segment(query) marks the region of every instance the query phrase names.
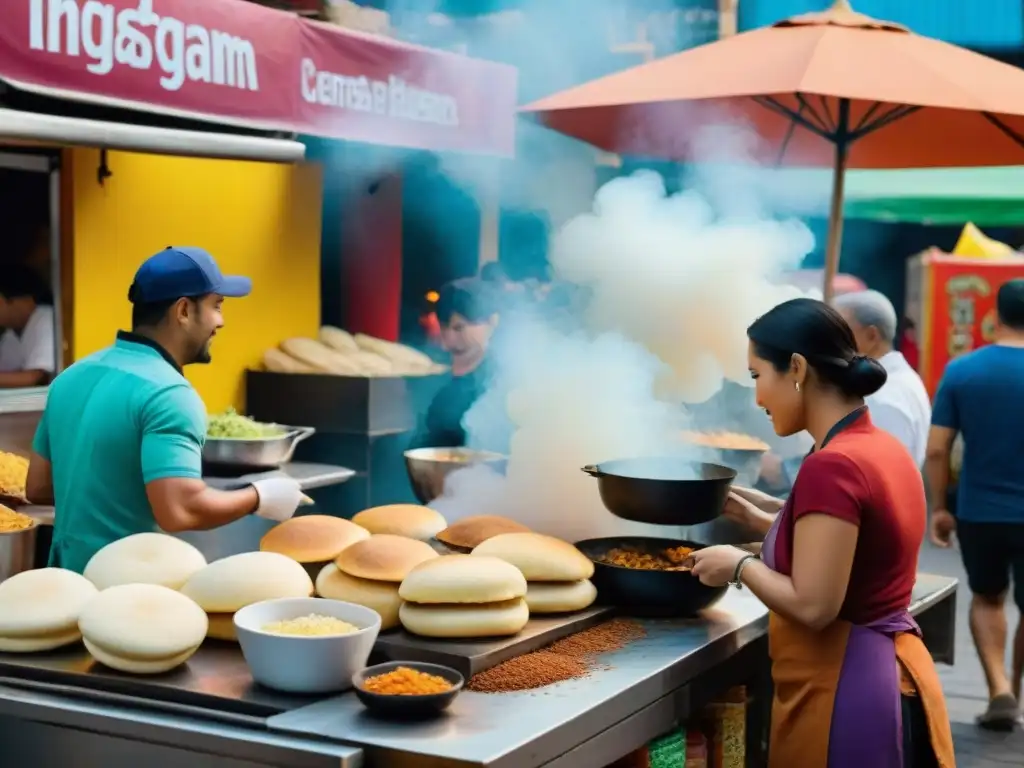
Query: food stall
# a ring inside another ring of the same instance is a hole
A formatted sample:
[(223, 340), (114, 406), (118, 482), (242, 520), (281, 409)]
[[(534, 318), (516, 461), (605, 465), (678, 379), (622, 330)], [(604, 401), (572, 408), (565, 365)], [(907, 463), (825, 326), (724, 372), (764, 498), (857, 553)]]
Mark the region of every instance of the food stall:
[[(722, 768), (763, 765), (767, 716), (767, 610), (749, 591), (700, 584), (684, 564), (692, 549), (634, 537), (609, 537), (570, 544), (507, 518), (480, 515), (448, 523), (438, 511), (410, 504), (366, 509), (351, 521), (313, 514), (277, 525), (260, 543), (259, 550), (207, 562), (197, 549), (163, 534), (141, 534), (109, 544), (91, 559), (82, 576), (58, 569), (28, 571), (0, 586), (0, 738), (28, 764), (94, 766), (114, 764), (277, 766), (565, 767), (603, 768), (625, 758), (627, 766), (662, 749), (688, 750)], [(951, 663), (956, 579), (919, 574), (910, 606), (936, 659)], [(677, 488), (691, 498), (696, 516), (711, 516), (734, 473)], [(434, 673), (435, 694), (407, 696), (382, 682), (403, 669), (404, 680)], [(612, 512), (663, 518), (666, 511), (619, 497)]]
[(952, 253), (946, 254), (933, 247), (911, 259), (907, 262), (907, 290), (906, 311), (915, 335), (913, 339), (919, 352), (918, 370), (929, 393), (934, 396), (947, 363), (956, 357), (992, 342), (996, 317), (996, 295), (1000, 286), (1008, 280), (1024, 277), (1024, 257), (1006, 245), (990, 240), (969, 223)]

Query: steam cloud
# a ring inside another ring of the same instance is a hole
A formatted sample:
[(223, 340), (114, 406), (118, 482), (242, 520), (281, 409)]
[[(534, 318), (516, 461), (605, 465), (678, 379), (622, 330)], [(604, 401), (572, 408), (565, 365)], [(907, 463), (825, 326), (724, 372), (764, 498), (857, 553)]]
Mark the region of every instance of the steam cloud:
[(465, 422), (471, 445), (496, 449), (497, 429), (507, 416), (515, 426), (506, 478), (477, 466), (452, 474), (444, 496), (433, 504), (451, 520), (473, 514), (502, 514), (519, 520), (534, 529), (570, 540), (619, 534), (671, 535), (665, 528), (627, 523), (609, 514), (601, 503), (595, 481), (579, 471), (581, 466), (621, 458), (680, 455), (686, 450), (678, 434), (687, 424), (686, 404), (702, 403), (717, 392), (725, 379), (748, 383), (745, 328), (773, 305), (801, 294), (797, 289), (773, 281), (780, 273), (797, 268), (814, 243), (810, 232), (798, 221), (775, 221), (742, 206), (743, 213), (717, 213), (708, 198), (691, 189), (670, 196), (659, 174), (643, 172), (608, 182), (598, 191), (591, 211), (571, 219), (556, 236), (550, 258), (556, 278), (588, 289), (590, 298), (573, 331), (548, 316), (514, 316), (500, 344), (492, 349), (498, 374), (496, 384), (467, 414)]

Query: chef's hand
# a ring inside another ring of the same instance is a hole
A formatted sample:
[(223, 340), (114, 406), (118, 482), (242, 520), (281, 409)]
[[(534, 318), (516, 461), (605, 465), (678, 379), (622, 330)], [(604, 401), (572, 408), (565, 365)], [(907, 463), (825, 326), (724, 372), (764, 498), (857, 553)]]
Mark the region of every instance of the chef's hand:
[(282, 522), (291, 518), (303, 499), (303, 494), (299, 484), (296, 480), (286, 477), (274, 477), (254, 481), (253, 485), (259, 497), (259, 503), (255, 515), (277, 522)]
[(943, 548), (950, 548), (952, 536), (956, 529), (956, 519), (948, 510), (942, 509), (932, 511), (930, 518), (930, 537), (933, 544), (938, 547)]
[(724, 517), (741, 526), (748, 528), (754, 527), (756, 519), (763, 514), (757, 505), (743, 495), (740, 489), (735, 487), (730, 490), (722, 512)]
[(698, 577), (703, 584), (714, 587), (726, 585), (733, 579), (739, 561), (750, 553), (734, 546), (717, 545), (695, 551), (692, 556), (694, 564), (691, 572)]
[(772, 495), (753, 488), (747, 488), (742, 486), (734, 485), (730, 487), (730, 495), (734, 495), (747, 502), (764, 511), (773, 513), (781, 509), (783, 504), (782, 500)]

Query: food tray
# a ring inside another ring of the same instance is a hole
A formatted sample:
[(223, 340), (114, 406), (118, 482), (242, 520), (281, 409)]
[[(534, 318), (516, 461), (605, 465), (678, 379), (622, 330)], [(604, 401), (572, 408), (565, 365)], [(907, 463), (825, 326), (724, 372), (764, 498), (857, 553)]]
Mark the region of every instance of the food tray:
[(417, 661), (439, 664), (456, 669), (467, 678), (509, 659), (538, 649), (566, 636), (582, 631), (611, 617), (614, 609), (610, 607), (592, 607), (576, 613), (538, 618), (531, 618), (526, 627), (514, 637), (493, 639), (463, 640), (450, 640), (418, 637), (400, 629), (380, 634), (374, 649), (374, 658), (386, 661)]
[(218, 641), (207, 641), (185, 665), (162, 675), (139, 676), (120, 673), (96, 662), (81, 644), (51, 652), (34, 654), (0, 653), (0, 681), (16, 686), (22, 681), (27, 688), (37, 684), (54, 689), (62, 687), (64, 694), (88, 699), (93, 697), (156, 709), (190, 708), (263, 719), (304, 706), (325, 697), (304, 697), (281, 694), (255, 684), (237, 645)]

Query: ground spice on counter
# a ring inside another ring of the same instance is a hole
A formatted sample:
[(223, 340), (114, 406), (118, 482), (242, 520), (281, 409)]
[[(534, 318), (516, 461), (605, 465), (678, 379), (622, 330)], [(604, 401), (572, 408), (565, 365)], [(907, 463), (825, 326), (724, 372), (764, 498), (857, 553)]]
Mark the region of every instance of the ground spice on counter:
[(642, 626), (633, 621), (622, 619), (614, 619), (561, 639), (542, 649), (515, 657), (473, 676), (467, 686), (469, 690), (487, 693), (495, 693), (530, 690), (547, 686), (555, 683), (584, 677), (594, 669), (596, 657), (601, 654), (620, 649), (627, 644), (644, 636), (645, 632)]

